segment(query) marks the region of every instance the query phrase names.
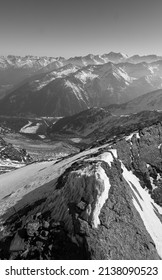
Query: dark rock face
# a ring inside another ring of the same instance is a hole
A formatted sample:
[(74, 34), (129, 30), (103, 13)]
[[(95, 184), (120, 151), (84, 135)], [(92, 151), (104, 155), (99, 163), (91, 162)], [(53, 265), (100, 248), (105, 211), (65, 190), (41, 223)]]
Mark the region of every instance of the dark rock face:
[(162, 127), (161, 122), (157, 124), (147, 128), (142, 129), (138, 134), (138, 136), (136, 132), (132, 137), (132, 138), (127, 141), (124, 139), (117, 143), (118, 154), (121, 159), (129, 170), (134, 170), (135, 174), (137, 174), (141, 181), (142, 187), (146, 186), (149, 190), (156, 203), (162, 206), (162, 177), (161, 179), (162, 173), (162, 152), (161, 148), (162, 138)]
[[(12, 240), (12, 241), (8, 238), (5, 239), (5, 243), (8, 244), (8, 252), (4, 246), (3, 248), (3, 241), (1, 244), (1, 251), (0, 253), (1, 259), (5, 259), (6, 257), (12, 259), (87, 259), (88, 255), (85, 248), (83, 244), (80, 246), (75, 242), (73, 242), (67, 232), (63, 223), (54, 221), (50, 216), (42, 215), (40, 212), (39, 215), (33, 215), (26, 221), (26, 225), (22, 228), (17, 231)], [(82, 238), (80, 238), (82, 244), (83, 242)]]
[(8, 144), (8, 145), (4, 147), (4, 149), (0, 151), (0, 157), (3, 159), (8, 159), (17, 161), (30, 162), (30, 156), (27, 154), (25, 149), (19, 150), (15, 149), (11, 144)]

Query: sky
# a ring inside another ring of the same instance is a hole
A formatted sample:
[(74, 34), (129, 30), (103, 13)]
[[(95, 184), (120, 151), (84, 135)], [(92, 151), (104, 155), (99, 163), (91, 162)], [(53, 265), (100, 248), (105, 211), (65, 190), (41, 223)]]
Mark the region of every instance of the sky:
[(67, 57), (91, 54), (102, 54), (112, 52), (121, 52), (129, 55), (140, 54), (153, 54), (162, 55), (162, 0), (105, 0), (63, 0), (0, 0), (0, 55), (6, 55), (11, 54), (18, 55), (59, 56)]

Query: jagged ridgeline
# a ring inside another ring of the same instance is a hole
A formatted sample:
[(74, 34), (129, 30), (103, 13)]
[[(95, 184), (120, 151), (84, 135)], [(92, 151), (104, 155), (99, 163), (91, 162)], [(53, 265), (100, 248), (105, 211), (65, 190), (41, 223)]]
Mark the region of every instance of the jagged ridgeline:
[[(0, 57), (0, 111), (1, 115), (20, 116), (53, 116), (57, 117), (73, 115), (94, 106), (107, 106), (113, 104), (122, 104), (141, 96), (146, 93), (161, 89), (162, 79), (162, 57), (154, 55), (142, 56), (135, 56), (129, 57), (120, 53), (112, 53), (101, 55), (90, 55), (77, 57), (73, 57), (68, 59), (63, 58), (41, 57), (28, 56), (24, 57), (14, 56)], [(159, 110), (159, 104), (155, 104), (153, 100), (149, 106)]]
[[(88, 148), (79, 153), (67, 157), (62, 160), (38, 163), (34, 163), (16, 171), (1, 176), (1, 236), (0, 253), (1, 259), (119, 259), (152, 259), (157, 260), (162, 258), (162, 156), (162, 127), (160, 119), (156, 119), (152, 124), (124, 135), (123, 133), (113, 140), (109, 138), (109, 143), (97, 144), (92, 148)], [(30, 173), (30, 177), (26, 175)]]

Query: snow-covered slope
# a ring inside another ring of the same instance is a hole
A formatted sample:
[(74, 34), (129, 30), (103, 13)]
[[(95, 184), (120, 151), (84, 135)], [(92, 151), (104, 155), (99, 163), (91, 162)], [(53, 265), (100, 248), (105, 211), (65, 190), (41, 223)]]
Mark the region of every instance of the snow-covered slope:
[[(13, 195), (8, 199), (7, 207), (16, 204), (19, 200), (23, 198), (24, 195), (30, 192), (34, 189), (38, 188), (44, 184), (49, 182), (57, 178), (70, 166), (77, 160), (86, 156), (93, 153), (97, 152), (100, 148), (93, 148), (95, 149), (88, 150), (83, 152), (67, 158), (61, 161), (54, 160), (42, 162), (33, 163), (25, 167), (10, 173), (1, 175), (0, 188), (0, 197), (1, 201), (5, 196), (10, 196), (11, 192)], [(2, 200), (2, 207), (1, 214), (4, 213), (3, 202)], [(5, 212), (7, 209), (5, 206)], [(108, 145), (103, 145), (104, 147)], [(5, 203), (6, 206), (6, 200)]]

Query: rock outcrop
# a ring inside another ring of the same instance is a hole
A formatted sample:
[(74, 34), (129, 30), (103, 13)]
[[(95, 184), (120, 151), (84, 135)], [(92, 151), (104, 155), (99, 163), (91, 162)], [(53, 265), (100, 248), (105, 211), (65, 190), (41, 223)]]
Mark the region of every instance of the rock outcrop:
[(31, 156), (29, 155), (25, 149), (21, 149), (15, 148), (12, 144), (8, 143), (2, 138), (0, 136), (0, 174), (13, 170), (19, 167), (24, 166), (24, 164), (27, 164), (31, 162), (32, 160)]

